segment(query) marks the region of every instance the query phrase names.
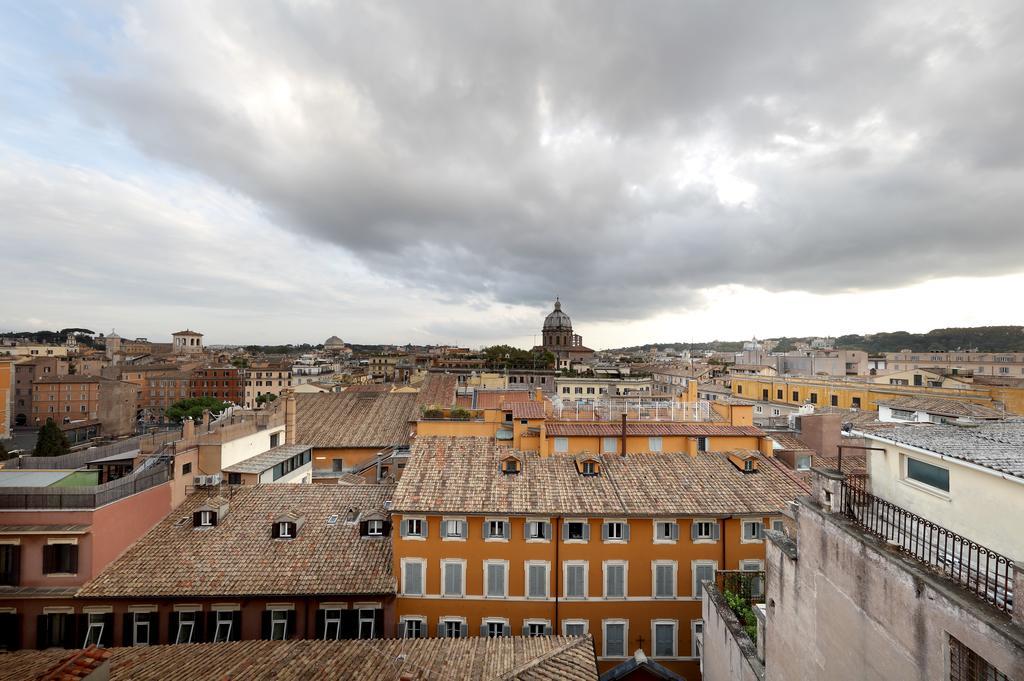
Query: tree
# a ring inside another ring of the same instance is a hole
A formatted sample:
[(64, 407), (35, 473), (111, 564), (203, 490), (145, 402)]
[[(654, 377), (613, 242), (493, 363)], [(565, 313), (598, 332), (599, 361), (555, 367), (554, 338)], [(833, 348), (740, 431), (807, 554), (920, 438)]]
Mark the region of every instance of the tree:
[(33, 456), (44, 456), (48, 457), (66, 454), (70, 451), (70, 445), (66, 437), (60, 428), (53, 420), (48, 418), (45, 424), (40, 428), (37, 439), (37, 442), (33, 452)]
[(181, 400), (173, 404), (166, 410), (165, 415), (170, 421), (180, 422), (187, 418), (200, 421), (204, 410), (209, 410), (214, 416), (225, 410), (230, 405), (215, 398), (209, 397), (200, 397)]
[(275, 394), (270, 393), (266, 393), (258, 396), (255, 401), (257, 405), (262, 405), (269, 402), (275, 401), (279, 397)]

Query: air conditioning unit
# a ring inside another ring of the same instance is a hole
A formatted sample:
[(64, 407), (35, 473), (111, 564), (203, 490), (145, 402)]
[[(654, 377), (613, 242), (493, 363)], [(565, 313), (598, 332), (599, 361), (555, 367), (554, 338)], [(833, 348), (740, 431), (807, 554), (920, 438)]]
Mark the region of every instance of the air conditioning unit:
[(194, 486), (218, 486), (221, 482), (221, 474), (215, 474), (213, 475), (207, 475), (195, 476), (194, 481)]

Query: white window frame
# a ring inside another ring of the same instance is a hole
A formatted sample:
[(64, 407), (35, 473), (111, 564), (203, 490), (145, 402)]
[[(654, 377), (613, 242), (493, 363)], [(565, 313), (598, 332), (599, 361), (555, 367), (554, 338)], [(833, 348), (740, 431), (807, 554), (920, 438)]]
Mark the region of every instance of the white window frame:
[[(764, 561), (757, 559), (744, 559), (739, 561), (739, 570), (742, 572), (764, 572)], [(751, 589), (752, 596), (759, 597), (764, 597), (764, 580), (762, 577), (759, 591), (756, 593)]]
[(294, 538), (290, 531), (291, 523), (287, 522), (279, 522), (278, 534), (279, 538)]
[[(464, 598), (466, 595), (466, 559), (441, 559), (441, 580), (440, 589), (442, 598)], [(458, 594), (445, 594), (447, 581), (446, 576), (448, 565), (453, 565), (457, 564), (461, 566), (461, 592)]]
[(199, 511), (200, 519), (199, 527), (212, 527), (214, 524), (212, 520), (214, 516), (214, 512), (209, 510), (204, 510)]
[[(194, 642), (197, 625), (202, 614), (200, 610), (182, 610), (177, 612), (178, 618), (178, 627), (175, 633), (174, 644), (190, 643)], [(182, 635), (187, 627), (188, 635), (184, 637)]]
[[(509, 536), (511, 535), (509, 522), (509, 518), (493, 517), (486, 517), (483, 525), (484, 533), (484, 542), (507, 542), (510, 540), (505, 537), (505, 532), (508, 531)], [(502, 533), (496, 536), (491, 534), (491, 525), (495, 523), (502, 523)]]
[(407, 516), (402, 519), (403, 524), (404, 523), (415, 521), (419, 523), (420, 528), (420, 532), (416, 534), (412, 534), (409, 530), (407, 525), (405, 534), (402, 538), (406, 540), (421, 541), (425, 540), (424, 530), (427, 525), (427, 519), (421, 516)]
[(655, 519), (653, 522), (653, 543), (658, 544), (677, 544), (679, 539), (662, 538), (659, 533), (659, 526), (663, 525), (675, 525), (677, 528), (677, 537), (679, 533), (679, 525), (678, 520)]
[[(406, 615), (400, 617), (401, 634), (400, 638), (425, 638), (428, 636), (427, 629), (427, 620), (425, 617), (417, 615)], [(409, 637), (407, 625), (411, 622), (415, 622), (419, 624), (420, 630), (420, 635), (416, 637)]]
[(567, 437), (554, 437), (553, 448), (555, 453), (567, 453), (569, 450), (569, 442)]
[(785, 521), (781, 518), (773, 518), (771, 522), (772, 530), (780, 532), (785, 532)]
[[(487, 628), (487, 638), (503, 638), (505, 629), (508, 628), (511, 635), (511, 630), (508, 618), (494, 617), (484, 617), (481, 622), (483, 626)], [(490, 628), (492, 625), (496, 625), (500, 627), (500, 632), (495, 636), (491, 636), (490, 632)]]
[[(651, 563), (652, 588), (651, 594), (653, 599), (660, 600), (669, 600), (678, 598), (678, 562), (674, 560), (653, 560)], [(657, 571), (658, 567), (667, 567), (671, 567), (672, 573), (672, 594), (668, 596), (658, 595), (657, 590)]]
[[(426, 596), (426, 582), (427, 560), (423, 558), (413, 557), (402, 557), (401, 562), (402, 596)], [(421, 589), (420, 594), (410, 593), (407, 590), (407, 565), (420, 565)]]
[[(483, 582), (482, 587), (484, 598), (491, 599), (503, 599), (508, 597), (509, 581), (509, 561), (501, 559), (487, 559), (483, 561)], [(492, 595), (488, 593), (489, 579), (489, 566), (501, 566), (503, 579), (502, 592), (500, 595)]]
[[(324, 627), (323, 640), (340, 640), (341, 620), (342, 620), (341, 613), (346, 608), (334, 607), (321, 607), (324, 613)], [(329, 630), (332, 625), (335, 627), (335, 637), (329, 637)], [(331, 613), (337, 613), (334, 615)]]
[[(550, 562), (546, 561), (531, 560), (524, 562), (524, 595), (527, 599), (534, 600), (550, 599)], [(536, 596), (530, 595), (530, 567), (542, 567), (545, 573), (544, 586), (544, 592), (542, 596)]]
[[(235, 609), (228, 610), (223, 608), (222, 610), (215, 610), (213, 638), (213, 642), (226, 642), (231, 640), (231, 636)], [(224, 637), (220, 637), (219, 634), (222, 625), (226, 625), (226, 633)]]
[(372, 537), (380, 537), (384, 536), (384, 520), (375, 518), (367, 520), (367, 536)]
[(586, 636), (589, 631), (589, 620), (585, 619), (567, 619), (562, 621), (562, 636), (569, 636), (568, 631), (568, 626), (573, 625), (580, 625), (584, 628), (581, 636)]
[[(151, 611), (132, 611), (132, 646), (147, 646), (151, 645), (151, 638), (152, 630), (148, 615), (151, 615)], [(146, 634), (144, 643), (140, 643), (140, 630), (144, 629)], [(139, 620), (138, 615), (147, 615), (147, 618), (143, 621)]]
[[(469, 530), (467, 518), (463, 516), (443, 516), (441, 529), (442, 541), (454, 541), (463, 542), (467, 541), (467, 537)], [(450, 536), (447, 531), (447, 527), (446, 523), (457, 522), (460, 529), (465, 528), (465, 531), (459, 536)]]
[[(626, 520), (622, 519), (606, 519), (602, 522), (608, 526), (609, 538), (602, 541), (605, 543), (615, 543), (620, 544), (627, 543), (627, 541), (623, 536), (627, 531), (628, 524)], [(619, 537), (611, 537), (611, 528), (616, 525), (619, 529), (620, 535)]]
[[(629, 657), (629, 620), (618, 618), (602, 619), (602, 658), (623, 659)], [(608, 641), (607, 630), (609, 625), (619, 625), (623, 625), (623, 649), (621, 655), (609, 655), (607, 648)]]
[[(563, 521), (563, 524), (566, 528), (565, 532), (568, 533), (568, 525), (573, 524), (580, 524), (586, 527), (589, 526), (589, 520), (585, 518), (568, 518)], [(589, 540), (585, 538), (574, 539), (570, 538), (566, 538), (563, 543), (568, 544), (586, 544)], [(561, 536), (558, 541), (562, 541)]]
[[(376, 633), (376, 616), (377, 608), (359, 607), (357, 617), (357, 638), (364, 640), (374, 638)], [(370, 635), (364, 639), (362, 635), (363, 624), (368, 622), (370, 626)], [(370, 613), (368, 617), (364, 616), (364, 613)]]
[[(799, 454), (795, 456), (794, 463), (795, 470), (802, 471), (810, 470), (812, 465), (812, 456), (808, 454), (802, 455)], [(801, 462), (806, 459), (806, 465), (801, 467)]]
[(704, 624), (703, 619), (695, 619), (690, 622), (691, 636), (691, 657), (699, 659), (702, 657), (701, 652), (701, 648)]
[[(629, 591), (628, 586), (628, 581), (629, 561), (625, 560), (607, 560), (602, 562), (602, 594), (604, 599), (609, 600), (628, 600)], [(623, 594), (620, 596), (609, 596), (608, 591), (608, 567), (623, 567)]]
[[(99, 645), (104, 633), (105, 623), (105, 617), (106, 613), (96, 612), (86, 612), (87, 628), (82, 648), (86, 648), (90, 645)], [(97, 634), (93, 638), (92, 632), (97, 629)]]
[[(288, 614), (290, 610), (286, 609), (270, 609), (270, 640), (288, 640)], [(279, 638), (275, 630), (279, 627), (281, 634)]]
[[(451, 616), (441, 616), (439, 619), (439, 624), (442, 631), (441, 638), (463, 638), (461, 631), (464, 626), (468, 623), (465, 617)], [(459, 635), (458, 637), (451, 637), (447, 636), (447, 627), (450, 622), (458, 625)]]
[(620, 437), (602, 437), (601, 450), (603, 454), (614, 454), (618, 453)]
[[(587, 600), (589, 593), (589, 561), (583, 560), (568, 560), (563, 562), (563, 579), (562, 583), (563, 595), (562, 597), (567, 600)], [(567, 591), (568, 581), (567, 576), (570, 567), (576, 567), (581, 565), (583, 569), (583, 594), (579, 596), (571, 596), (567, 595)]]
[[(655, 659), (670, 659), (678, 657), (679, 635), (679, 621), (674, 619), (653, 619), (651, 622), (651, 657)], [(656, 648), (657, 644), (656, 629), (658, 625), (670, 625), (673, 631), (672, 644), (672, 649), (670, 655), (659, 655)]]
[(708, 519), (694, 518), (693, 523), (698, 525), (702, 524), (706, 524), (710, 531), (710, 535), (706, 537), (699, 536), (693, 543), (708, 544), (712, 544), (716, 543), (714, 536), (714, 527), (717, 523), (717, 520), (713, 519)]
[[(523, 620), (523, 627), (527, 630), (526, 637), (539, 637), (546, 636), (548, 628), (551, 626), (550, 620), (531, 618)], [(536, 626), (541, 626), (541, 634), (536, 634), (530, 633), (530, 628)]]
[(699, 585), (696, 580), (698, 566), (712, 566), (713, 576), (718, 572), (717, 561), (709, 560), (693, 560), (691, 563), (691, 600), (702, 600), (702, 592)]
[[(553, 528), (549, 518), (528, 518), (524, 521), (528, 524), (537, 524), (541, 526), (545, 524), (550, 528)], [(531, 537), (524, 540), (528, 543), (548, 543), (552, 540), (549, 538), (535, 538)], [(552, 530), (549, 528), (549, 535)]]
[(764, 522), (763, 518), (744, 518), (741, 522), (741, 543), (748, 544), (759, 543), (763, 543), (763, 538), (747, 538), (747, 526), (756, 523), (760, 524), (762, 531), (764, 530)]
[(662, 436), (649, 436), (648, 439), (648, 450), (651, 452), (662, 452), (664, 444)]

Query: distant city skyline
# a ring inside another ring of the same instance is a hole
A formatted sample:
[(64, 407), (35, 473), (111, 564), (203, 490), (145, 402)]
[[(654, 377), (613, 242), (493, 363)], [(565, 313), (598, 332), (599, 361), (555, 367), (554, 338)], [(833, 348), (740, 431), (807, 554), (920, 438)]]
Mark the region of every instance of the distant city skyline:
[(612, 4), (400, 5), (298, 5), (226, 1), (203, 6), (158, 1), (138, 6), (37, 2), (0, 7), (0, 82), (6, 101), (0, 112), (0, 329), (19, 330), (81, 326), (157, 339), (185, 325), (202, 330), (212, 344), (319, 342), (333, 334), (357, 343), (510, 344), (529, 348), (556, 294), (591, 347), (791, 335), (802, 336), (1020, 323), (1012, 293), (1023, 290), (1024, 146), (1016, 126), (1022, 107), (1024, 12), (1011, 0), (975, 5), (869, 1), (844, 5), (806, 1), (786, 5), (644, 3), (639, 7)]

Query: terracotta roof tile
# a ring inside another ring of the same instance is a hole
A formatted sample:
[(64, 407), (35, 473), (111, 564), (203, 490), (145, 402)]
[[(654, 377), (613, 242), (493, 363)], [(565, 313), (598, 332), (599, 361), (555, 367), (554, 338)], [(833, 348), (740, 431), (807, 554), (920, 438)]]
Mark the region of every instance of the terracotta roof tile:
[(342, 393), (296, 394), (296, 440), (318, 448), (368, 447), (383, 447), (408, 444), (411, 428), (410, 421), (418, 417), (416, 404), (419, 395), (412, 393), (352, 392), (346, 391)]
[[(396, 590), (391, 565), (390, 541), (359, 537), (359, 524), (344, 522), (347, 509), (354, 508), (364, 513), (381, 510), (394, 493), (394, 485), (327, 485), (271, 484), (232, 488), (227, 515), (211, 528), (193, 528), (192, 511), (211, 502), (206, 494), (192, 494), (184, 503), (81, 589), (79, 597), (214, 596), (320, 594), (386, 594)], [(271, 539), (272, 519), (291, 510), (307, 519), (295, 538), (288, 540)]]
[[(804, 491), (798, 482), (771, 466), (760, 466), (759, 472), (746, 475), (729, 462), (725, 453), (705, 452), (694, 457), (680, 453), (631, 454), (625, 457), (589, 455), (602, 464), (599, 476), (581, 476), (577, 471), (575, 454), (555, 454), (545, 457), (500, 446), (490, 438), (456, 437), (420, 437), (413, 446), (411, 457), (395, 492), (394, 511), (400, 512), (504, 513), (513, 514), (547, 513), (554, 514), (656, 516), (756, 513), (775, 513)], [(505, 475), (500, 470), (500, 461), (513, 451), (523, 462), (520, 474)], [(763, 459), (759, 452), (750, 455)]]
[[(766, 435), (761, 429), (754, 426), (738, 426), (694, 423), (648, 421), (639, 422), (627, 422), (626, 431), (629, 436), (755, 436), (759, 437)], [(598, 423), (553, 421), (547, 423), (546, 429), (548, 437), (567, 436), (621, 436), (621, 423)]]
[(1008, 418), (1007, 412), (985, 405), (965, 401), (933, 397), (913, 396), (883, 398), (877, 401), (878, 406), (887, 406), (894, 409), (914, 411), (922, 411), (948, 417), (967, 417), (998, 420)]
[(534, 399), (534, 391), (530, 390), (477, 390), (475, 394), (475, 408), (480, 409), (501, 409), (503, 404), (511, 402), (527, 402)]
[(534, 401), (524, 402), (507, 402), (503, 404), (502, 409), (507, 410), (511, 410), (514, 419), (542, 419), (546, 417), (546, 403), (542, 401)]
[[(307, 640), (271, 641), (256, 640), (225, 643), (169, 645), (109, 649), (111, 680), (153, 681), (176, 678), (203, 681), (221, 681), (229, 678), (236, 681), (329, 679), (394, 680), (406, 673), (416, 678), (473, 680), (572, 681), (598, 681), (598, 672), (592, 637), (571, 638), (555, 636), (541, 637), (386, 639), (329, 641)], [(0, 681), (23, 680), (44, 672), (68, 651), (21, 651), (4, 656), (0, 668)]]
[(427, 375), (420, 389), (416, 402), (417, 406), (427, 406), (450, 407), (455, 405), (456, 400), (457, 379), (456, 375), (431, 373)]

